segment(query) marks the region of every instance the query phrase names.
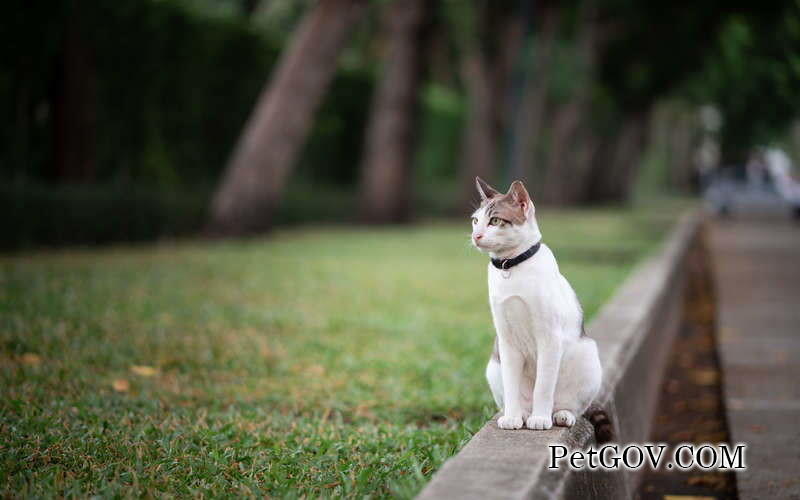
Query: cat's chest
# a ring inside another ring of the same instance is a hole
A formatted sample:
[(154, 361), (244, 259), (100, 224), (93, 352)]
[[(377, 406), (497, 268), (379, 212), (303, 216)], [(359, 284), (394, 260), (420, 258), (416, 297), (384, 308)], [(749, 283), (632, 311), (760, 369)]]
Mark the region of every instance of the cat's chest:
[(530, 272), (512, 272), (505, 276), (502, 271), (490, 270), (489, 280), (489, 296), (493, 304), (501, 304), (514, 297), (521, 299), (525, 302), (537, 302), (542, 294), (541, 285)]
[(551, 315), (552, 303), (552, 284), (548, 282), (547, 275), (537, 271), (532, 265), (522, 269), (515, 269), (506, 277), (500, 271), (494, 272), (490, 268), (489, 283), (489, 296), (493, 315), (505, 325), (516, 335), (523, 335), (527, 336), (534, 331), (536, 325), (546, 325)]
[(498, 335), (511, 345), (524, 352), (535, 352), (534, 332), (533, 323), (533, 315), (529, 306), (521, 297), (514, 295), (493, 304), (492, 310), (496, 320), (502, 327), (498, 328)]

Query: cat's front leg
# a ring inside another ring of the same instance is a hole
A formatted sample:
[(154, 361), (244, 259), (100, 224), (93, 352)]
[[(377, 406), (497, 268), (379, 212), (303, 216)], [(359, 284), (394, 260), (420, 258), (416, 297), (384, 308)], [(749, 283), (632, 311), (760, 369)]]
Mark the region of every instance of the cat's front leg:
[(548, 336), (537, 336), (536, 342), (538, 355), (535, 382), (533, 390), (533, 397), (532, 412), (525, 425), (530, 429), (537, 430), (550, 429), (553, 424), (552, 417), (555, 391), (563, 350), (559, 335)]
[(504, 402), (503, 415), (498, 420), (498, 426), (503, 429), (519, 429), (523, 427), (524, 421), (520, 398), (520, 387), (523, 370), (524, 360), (522, 353), (506, 341), (499, 335), (498, 344), (500, 360), (503, 389), (503, 398)]

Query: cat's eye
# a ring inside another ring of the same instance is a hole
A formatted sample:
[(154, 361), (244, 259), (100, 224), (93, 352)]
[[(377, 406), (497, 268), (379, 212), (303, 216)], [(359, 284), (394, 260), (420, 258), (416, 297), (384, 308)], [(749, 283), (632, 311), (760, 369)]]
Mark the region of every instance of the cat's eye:
[(473, 225), (477, 224), (478, 221), (476, 217), (472, 217), (472, 223)]
[(503, 219), (501, 219), (498, 217), (492, 217), (489, 222), (489, 225), (498, 226), (502, 225), (503, 221)]

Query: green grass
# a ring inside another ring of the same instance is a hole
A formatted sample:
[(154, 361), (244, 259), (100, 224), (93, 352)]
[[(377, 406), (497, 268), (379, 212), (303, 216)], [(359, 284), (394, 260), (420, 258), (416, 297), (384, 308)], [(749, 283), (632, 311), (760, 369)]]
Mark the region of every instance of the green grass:
[[(447, 457), (456, 452), (495, 410), (482, 375), (493, 335), (486, 294), (486, 259), (467, 246), (468, 222), (387, 229), (309, 229), (281, 232), (268, 239), (231, 243), (185, 243), (86, 251), (64, 251), (0, 258), (0, 496), (177, 496), (264, 495), (280, 497), (321, 496), (413, 496)], [(590, 317), (611, 294), (638, 260), (658, 243), (673, 218), (669, 213), (606, 211), (543, 213), (543, 231)]]

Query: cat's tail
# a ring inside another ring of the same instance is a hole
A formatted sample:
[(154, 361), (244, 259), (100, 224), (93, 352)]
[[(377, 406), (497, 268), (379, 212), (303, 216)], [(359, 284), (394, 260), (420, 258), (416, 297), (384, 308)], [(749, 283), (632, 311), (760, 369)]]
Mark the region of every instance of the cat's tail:
[(584, 415), (594, 428), (596, 440), (597, 444), (603, 444), (609, 442), (614, 439), (613, 426), (611, 420), (608, 415), (607, 412), (598, 406), (592, 405), (587, 410)]

